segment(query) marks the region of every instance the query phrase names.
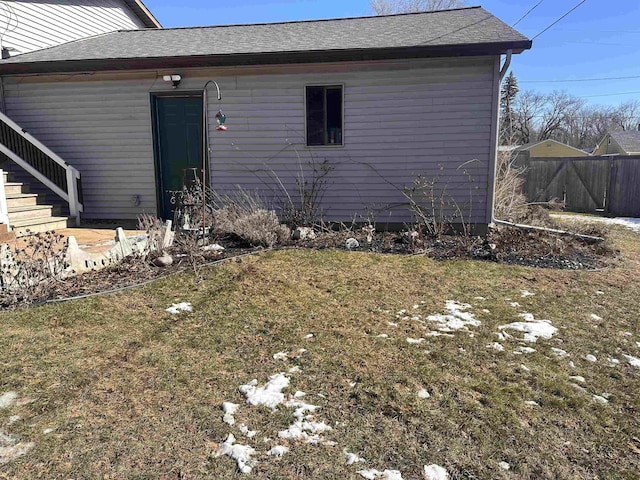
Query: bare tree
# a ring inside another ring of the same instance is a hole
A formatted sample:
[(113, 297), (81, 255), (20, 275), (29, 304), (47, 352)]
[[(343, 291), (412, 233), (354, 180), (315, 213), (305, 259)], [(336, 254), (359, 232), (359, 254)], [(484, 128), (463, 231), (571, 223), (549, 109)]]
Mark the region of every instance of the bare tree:
[(620, 105), (612, 114), (612, 124), (619, 130), (635, 130), (639, 128), (640, 124), (640, 101), (636, 100), (628, 101)]
[(383, 15), (399, 13), (409, 13), (427, 11), (440, 10), (452, 8), (462, 7), (466, 5), (466, 0), (371, 0), (371, 6), (376, 15)]
[(573, 96), (565, 92), (555, 91), (550, 94), (544, 96), (545, 104), (545, 110), (542, 115), (538, 130), (537, 139), (539, 141), (554, 138), (562, 129), (570, 118), (577, 117), (585, 102), (581, 99)]
[(527, 90), (518, 95), (513, 103), (513, 119), (514, 123), (513, 127), (516, 135), (516, 142), (520, 144), (526, 144), (531, 142), (537, 140), (536, 124), (538, 120), (544, 113), (546, 100), (544, 95), (535, 92), (530, 90)]

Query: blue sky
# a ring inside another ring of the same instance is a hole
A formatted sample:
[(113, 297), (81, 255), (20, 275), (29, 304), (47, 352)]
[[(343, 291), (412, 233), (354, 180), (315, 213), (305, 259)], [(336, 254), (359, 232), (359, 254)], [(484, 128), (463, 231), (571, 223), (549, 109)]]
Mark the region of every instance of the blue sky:
[[(520, 82), (521, 89), (532, 89), (543, 92), (565, 90), (595, 104), (617, 104), (627, 100), (640, 100), (640, 3), (636, 0), (587, 0), (584, 4), (555, 26), (534, 40), (533, 49), (513, 58), (512, 69)], [(236, 0), (225, 2), (198, 0), (144, 0), (147, 6), (165, 27), (266, 22), (371, 15), (369, 0)], [(517, 25), (517, 29), (531, 38), (577, 4), (580, 0), (545, 0), (531, 14)], [(540, 0), (486, 0), (479, 2), (470, 0), (467, 5), (480, 5), (509, 24), (513, 24)], [(622, 77), (638, 76), (639, 78), (619, 80), (555, 83), (537, 83), (536, 81)]]

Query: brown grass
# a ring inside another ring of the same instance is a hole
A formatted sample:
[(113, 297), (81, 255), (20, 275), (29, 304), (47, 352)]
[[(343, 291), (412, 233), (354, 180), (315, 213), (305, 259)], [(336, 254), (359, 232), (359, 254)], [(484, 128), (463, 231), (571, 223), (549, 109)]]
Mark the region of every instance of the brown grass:
[[(0, 411), (0, 428), (22, 441), (35, 441), (34, 450), (0, 469), (0, 478), (333, 479), (358, 478), (358, 468), (400, 469), (405, 479), (420, 479), (423, 464), (443, 464), (456, 479), (544, 479), (549, 478), (640, 479), (639, 373), (623, 361), (622, 352), (639, 357), (640, 240), (637, 234), (614, 228), (613, 241), (622, 252), (622, 265), (595, 272), (546, 270), (471, 261), (438, 262), (419, 256), (389, 256), (331, 251), (294, 250), (268, 253), (201, 272), (204, 282), (185, 275), (159, 281), (150, 286), (121, 294), (0, 314), (0, 394), (11, 389), (35, 402)], [(243, 405), (235, 419), (260, 432), (252, 441), (222, 422), (221, 402), (244, 403), (237, 387), (256, 377), (260, 383), (294, 365), (300, 366), (288, 391), (305, 390), (308, 402), (322, 407), (317, 416), (335, 428), (324, 437), (339, 443), (336, 447), (291, 444), (292, 452), (278, 460), (260, 456), (252, 475), (239, 475), (232, 460), (211, 455), (229, 432), (264, 453), (275, 444), (276, 433), (291, 421), (291, 411), (282, 407), (277, 413)], [(424, 301), (420, 313), (440, 313), (448, 298), (470, 303), (481, 322), (473, 339), (459, 331), (454, 338), (430, 337), (421, 345), (408, 345), (406, 338), (426, 335), (419, 322), (400, 320), (397, 328), (389, 326), (397, 311)], [(505, 353), (485, 348), (496, 339), (497, 326), (516, 320), (521, 310), (552, 321), (560, 331), (551, 341), (540, 340), (533, 355), (512, 355), (518, 341), (505, 341)], [(163, 309), (180, 300), (193, 303), (194, 313), (170, 317)], [(360, 454), (368, 463), (345, 467), (341, 448)], [(272, 359), (273, 353), (307, 348), (308, 352), (288, 361)], [(584, 375), (586, 393), (571, 386), (570, 375)], [(569, 351), (571, 359), (558, 359), (549, 353), (552, 346)], [(611, 393), (609, 405), (596, 404), (591, 394)], [(617, 369), (606, 366), (607, 355), (621, 359)], [(432, 398), (420, 401), (416, 393), (426, 387)], [(583, 359), (588, 352), (599, 358), (595, 365)], [(505, 297), (522, 303), (522, 309), (510, 307)], [(512, 465), (509, 473), (498, 468), (500, 460)], [(23, 419), (6, 426), (9, 416), (17, 414)], [(521, 299), (523, 288), (537, 295)], [(525, 406), (527, 399), (540, 403), (540, 407)], [(592, 312), (604, 320), (590, 320)]]

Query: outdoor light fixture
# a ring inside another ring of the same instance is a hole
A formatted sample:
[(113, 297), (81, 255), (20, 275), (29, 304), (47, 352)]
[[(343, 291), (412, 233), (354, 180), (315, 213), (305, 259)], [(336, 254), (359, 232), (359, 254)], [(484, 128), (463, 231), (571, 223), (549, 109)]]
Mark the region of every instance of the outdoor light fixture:
[(179, 85), (182, 78), (181, 75), (177, 74), (172, 74), (170, 75), (165, 75), (163, 76), (163, 80), (167, 82), (171, 82), (173, 86), (173, 88), (175, 88)]

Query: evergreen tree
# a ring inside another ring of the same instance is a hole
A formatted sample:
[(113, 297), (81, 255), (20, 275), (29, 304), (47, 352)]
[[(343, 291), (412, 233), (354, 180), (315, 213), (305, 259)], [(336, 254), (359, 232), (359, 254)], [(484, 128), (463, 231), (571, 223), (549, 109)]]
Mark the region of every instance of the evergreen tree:
[(500, 97), (501, 122), (500, 135), (501, 144), (508, 144), (513, 142), (514, 138), (514, 116), (513, 105), (516, 97), (519, 91), (518, 82), (512, 70), (509, 75), (503, 80)]

